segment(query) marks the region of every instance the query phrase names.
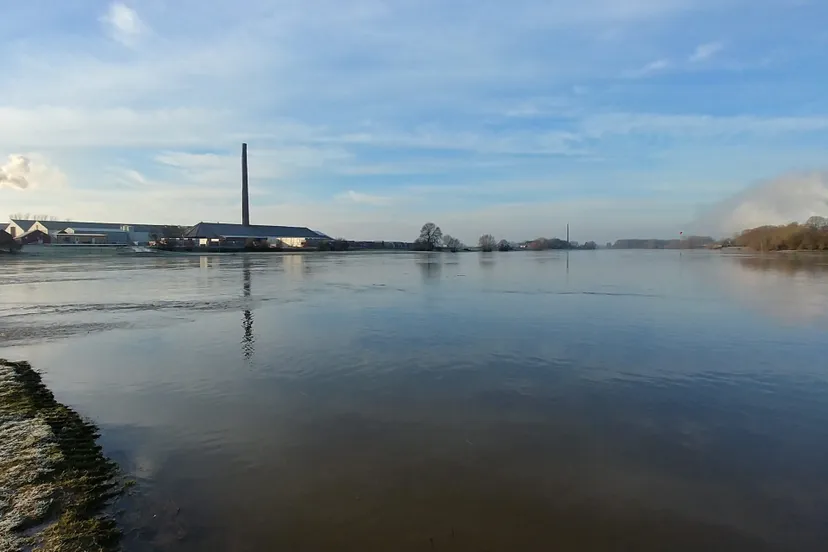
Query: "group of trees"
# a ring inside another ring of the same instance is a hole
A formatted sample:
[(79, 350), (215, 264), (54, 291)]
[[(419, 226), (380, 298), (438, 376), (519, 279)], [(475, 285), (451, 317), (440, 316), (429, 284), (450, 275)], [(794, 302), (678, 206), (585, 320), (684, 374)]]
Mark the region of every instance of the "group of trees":
[(665, 240), (663, 239), (621, 239), (616, 241), (612, 246), (613, 249), (698, 249), (707, 247), (712, 245), (716, 242), (712, 237), (704, 236), (687, 236), (686, 238)]
[(27, 220), (42, 221), (44, 222), (49, 221), (53, 222), (60, 221), (70, 221), (70, 219), (62, 219), (59, 217), (51, 215), (26, 213), (19, 212), (9, 215), (9, 219), (14, 220)]
[(567, 250), (571, 249), (594, 250), (598, 248), (597, 244), (593, 241), (589, 241), (581, 245), (556, 238), (539, 238), (526, 244), (527, 248), (533, 250)]
[[(422, 227), (419, 238), (414, 242), (414, 249), (424, 251), (432, 251), (440, 248), (443, 242), (443, 233), (439, 226), (438, 226), (432, 222), (428, 222)], [(450, 236), (445, 237), (450, 238), (454, 244), (454, 239)]]
[(460, 240), (447, 234), (443, 235), (441, 228), (432, 222), (428, 222), (422, 226), (419, 238), (415, 242), (414, 249), (424, 251), (433, 251), (442, 248), (455, 252), (464, 250), (466, 247)]
[(491, 252), (495, 250), (503, 252), (510, 251), (514, 248), (511, 243), (504, 239), (503, 239), (498, 242), (494, 236), (490, 234), (485, 234), (479, 238), (478, 247), (485, 252)]
[[(465, 250), (466, 246), (459, 240), (449, 235), (443, 235), (440, 227), (431, 222), (423, 225), (419, 237), (415, 243), (414, 250), (431, 251), (443, 248), (453, 252)], [(527, 248), (535, 250), (560, 249), (583, 249), (590, 250), (597, 249), (597, 244), (591, 241), (579, 246), (579, 245), (555, 238), (539, 238), (533, 241), (524, 243)], [(478, 241), (478, 248), (484, 252), (500, 251), (504, 252), (514, 250), (514, 245), (505, 239), (497, 240), (492, 234), (483, 234)]]
[[(439, 226), (430, 221), (422, 226), (419, 238), (415, 242), (415, 250), (428, 251), (433, 251), (442, 248), (454, 252), (468, 249), (462, 241), (447, 234), (443, 234)], [(482, 251), (487, 252), (496, 250), (501, 251), (511, 251), (512, 245), (507, 241), (502, 239), (499, 243), (491, 234), (485, 234), (479, 238), (478, 245)]]
[(828, 250), (828, 220), (824, 217), (812, 217), (804, 224), (792, 223), (788, 225), (774, 226), (764, 226), (746, 230), (732, 240), (732, 244), (760, 251), (799, 250)]
[(190, 227), (171, 225), (166, 225), (161, 228), (161, 233), (152, 233), (150, 237), (155, 241), (162, 239), (182, 239)]
[(350, 243), (342, 237), (337, 239), (327, 240), (320, 240), (317, 242), (312, 242), (310, 241), (306, 242), (306, 247), (314, 247), (319, 251), (348, 251), (350, 248)]

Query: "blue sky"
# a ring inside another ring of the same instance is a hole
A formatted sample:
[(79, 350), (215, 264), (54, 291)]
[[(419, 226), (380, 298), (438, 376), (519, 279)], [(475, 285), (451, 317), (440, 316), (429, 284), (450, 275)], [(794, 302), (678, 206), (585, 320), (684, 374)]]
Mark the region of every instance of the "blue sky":
[[(0, 68), (4, 77), (0, 92), (0, 202), (6, 213), (27, 212), (82, 219), (191, 224), (200, 220), (239, 220), (239, 143), (250, 143), (252, 219), (255, 223), (298, 224), (353, 238), (413, 239), (422, 223), (431, 220), (469, 243), (484, 231), (513, 240), (562, 234), (570, 221), (575, 239), (604, 241), (629, 236), (672, 236), (688, 229), (721, 234), (755, 223), (781, 223), (828, 211), (828, 57), (828, 4), (820, 0), (543, 0), (339, 0), (135, 0), (131, 2), (33, 0), (23, 3), (1, 0), (0, 35)], [(751, 185), (775, 192), (750, 200)], [(780, 208), (778, 197), (792, 192), (797, 199)]]

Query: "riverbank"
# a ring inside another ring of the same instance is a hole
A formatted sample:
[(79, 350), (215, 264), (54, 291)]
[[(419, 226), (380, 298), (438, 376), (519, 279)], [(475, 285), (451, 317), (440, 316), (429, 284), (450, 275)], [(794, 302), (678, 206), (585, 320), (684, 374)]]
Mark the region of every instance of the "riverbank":
[(58, 402), (42, 382), (40, 375), (27, 363), (0, 360), (0, 549), (12, 551), (32, 549), (66, 552), (108, 551), (117, 549), (121, 534), (114, 520), (106, 514), (107, 506), (122, 490), (116, 465), (105, 457), (96, 441), (99, 433), (94, 425), (81, 419), (77, 413)]

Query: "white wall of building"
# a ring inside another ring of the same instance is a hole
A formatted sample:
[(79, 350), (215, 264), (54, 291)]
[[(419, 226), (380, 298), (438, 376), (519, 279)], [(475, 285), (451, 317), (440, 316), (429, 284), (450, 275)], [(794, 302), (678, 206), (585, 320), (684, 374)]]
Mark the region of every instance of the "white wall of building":
[(305, 238), (270, 238), (268, 241), (272, 243), (280, 242), (286, 246), (291, 247), (302, 247), (307, 239)]
[(14, 237), (20, 237), (24, 233), (25, 233), (27, 229), (25, 229), (20, 226), (12, 221), (8, 222), (3, 229), (8, 233)]

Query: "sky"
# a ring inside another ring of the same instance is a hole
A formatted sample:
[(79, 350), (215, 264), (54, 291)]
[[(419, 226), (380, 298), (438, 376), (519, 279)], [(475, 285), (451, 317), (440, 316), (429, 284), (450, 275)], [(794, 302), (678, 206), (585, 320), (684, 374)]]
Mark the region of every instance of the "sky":
[(27, 213), (82, 220), (190, 225), (202, 220), (240, 222), (240, 144), (249, 143), (252, 223), (308, 226), (334, 236), (362, 239), (413, 240), (426, 221), (470, 244), (485, 232), (510, 241), (563, 235), (570, 222), (573, 240), (604, 242), (624, 237), (676, 237), (681, 231), (725, 235), (751, 225), (783, 223), (828, 213), (828, 4), (819, 0), (241, 0), (0, 1), (0, 44), (0, 214)]

